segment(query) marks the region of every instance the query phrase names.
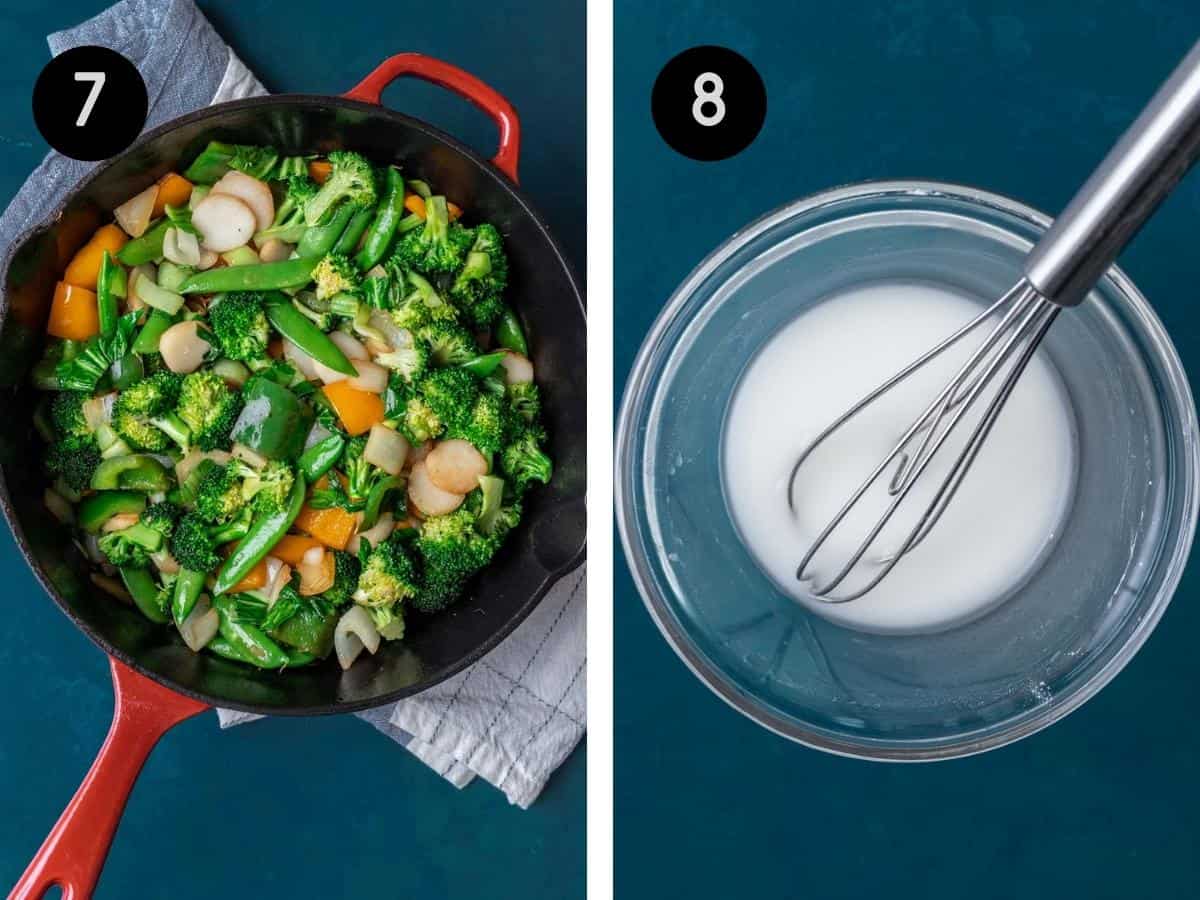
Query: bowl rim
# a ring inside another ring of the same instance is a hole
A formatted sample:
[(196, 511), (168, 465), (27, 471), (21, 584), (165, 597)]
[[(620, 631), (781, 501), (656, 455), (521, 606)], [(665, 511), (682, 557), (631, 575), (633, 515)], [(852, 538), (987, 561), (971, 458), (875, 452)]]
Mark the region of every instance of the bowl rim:
[(1132, 307), (1144, 332), (1161, 351), (1160, 361), (1179, 404), (1188, 457), (1179, 463), (1188, 476), (1182, 510), (1183, 528), (1169, 558), (1163, 560), (1163, 584), (1121, 647), (1079, 687), (984, 735), (965, 738), (862, 742), (794, 722), (744, 691), (706, 658), (670, 614), (670, 607), (658, 590), (638, 536), (637, 511), (633, 503), (634, 481), (641, 471), (633, 452), (641, 428), (633, 417), (653, 396), (654, 383), (649, 379), (649, 366), (662, 347), (663, 339), (699, 286), (750, 241), (790, 219), (844, 201), (887, 196), (944, 197), (1016, 216), (1045, 231), (1053, 219), (1039, 210), (1007, 196), (966, 184), (924, 179), (891, 179), (853, 182), (809, 194), (778, 207), (742, 226), (700, 261), (672, 293), (644, 339), (630, 369), (617, 417), (614, 447), (614, 509), (626, 564), (650, 617), (671, 648), (702, 683), (735, 710), (778, 735), (811, 748), (850, 758), (895, 762), (925, 762), (961, 758), (1004, 746), (1042, 730), (1079, 708), (1103, 688), (1129, 663), (1151, 634), (1169, 604), (1182, 577), (1194, 539), (1198, 514), (1197, 485), (1200, 480), (1200, 436), (1194, 399), (1179, 354), (1149, 302), (1125, 272), (1114, 264), (1105, 274)]

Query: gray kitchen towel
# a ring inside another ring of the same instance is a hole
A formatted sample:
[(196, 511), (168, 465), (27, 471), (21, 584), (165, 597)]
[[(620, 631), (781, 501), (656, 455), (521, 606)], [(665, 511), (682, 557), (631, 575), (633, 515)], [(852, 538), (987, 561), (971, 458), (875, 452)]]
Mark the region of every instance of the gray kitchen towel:
[[(357, 715), (406, 748), (451, 783), (461, 788), (478, 775), (504, 792), (510, 801), (525, 809), (535, 800), (549, 778), (581, 739), (585, 729), (586, 611), (585, 568), (581, 567), (558, 582), (537, 609), (509, 638), (474, 666), (418, 696)], [(102, 45), (122, 53), (137, 66), (145, 80), (149, 99), (148, 128), (212, 103), (267, 93), (263, 87), (220, 37), (191, 0), (123, 0), (79, 26), (48, 36), (53, 55), (80, 45)], [(96, 165), (72, 160), (51, 152), (31, 175), (0, 218), (0, 248), (6, 248), (24, 229), (42, 220), (57, 201)], [(221, 726), (226, 728), (258, 717), (228, 710), (218, 710)]]

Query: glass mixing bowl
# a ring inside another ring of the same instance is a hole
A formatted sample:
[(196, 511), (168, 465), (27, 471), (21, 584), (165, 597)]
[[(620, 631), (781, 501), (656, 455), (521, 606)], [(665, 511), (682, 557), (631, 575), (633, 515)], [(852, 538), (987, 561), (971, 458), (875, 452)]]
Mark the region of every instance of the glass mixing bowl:
[(1090, 698), (1129, 661), (1157, 623), (1177, 586), (1193, 539), (1197, 510), (1197, 423), (1192, 397), (1178, 356), (1146, 300), (1124, 274), (1114, 267), (1081, 306), (1060, 315), (1042, 344), (1073, 406), (1077, 423), (1078, 471), (1074, 500), (1056, 544), (1013, 597), (978, 619), (938, 634), (875, 634), (843, 628), (812, 613), (775, 587), (740, 541), (723, 497), (720, 455), (722, 429), (730, 398), (747, 363), (781, 327), (822, 299), (871, 281), (901, 279), (940, 283), (982, 301), (994, 299), (1020, 278), (1023, 257), (1050, 222), (1046, 216), (1007, 198), (963, 186), (929, 182), (880, 182), (840, 188), (786, 205), (732, 236), (694, 271), (672, 296), (637, 356), (620, 412), (617, 435), (616, 507), (622, 541), (635, 581), (660, 631), (696, 675), (733, 707), (780, 734), (819, 749), (876, 760), (928, 760), (958, 757), (1003, 745), (1044, 728)]

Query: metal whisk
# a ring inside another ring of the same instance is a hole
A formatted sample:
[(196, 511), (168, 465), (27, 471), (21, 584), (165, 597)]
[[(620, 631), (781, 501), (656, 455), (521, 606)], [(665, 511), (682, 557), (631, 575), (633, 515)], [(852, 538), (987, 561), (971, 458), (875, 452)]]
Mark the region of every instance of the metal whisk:
[[(988, 322), (998, 320), (982, 341), (819, 534), (798, 565), (796, 578), (811, 583), (810, 592), (830, 604), (855, 600), (874, 588), (929, 534), (951, 502), (1013, 390), (1051, 324), (1063, 309), (1080, 304), (1128, 242), (1200, 156), (1200, 43), (1196, 44), (1025, 259), (1023, 278), (982, 313), (888, 379), (826, 427), (798, 457), (788, 482), (788, 506), (797, 510), (796, 484), (802, 468), (817, 448), (870, 405)], [(865, 584), (837, 597), (833, 594), (861, 562), (929, 466), (973, 406), (988, 393), (990, 397), (932, 497), (896, 549), (873, 561), (879, 565)], [(890, 468), (886, 508), (844, 564), (822, 585), (807, 571), (821, 548)]]

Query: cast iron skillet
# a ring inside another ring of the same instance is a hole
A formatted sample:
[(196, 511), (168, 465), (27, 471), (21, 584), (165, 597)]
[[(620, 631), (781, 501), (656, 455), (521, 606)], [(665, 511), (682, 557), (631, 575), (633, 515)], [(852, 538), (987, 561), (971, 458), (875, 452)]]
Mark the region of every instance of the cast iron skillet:
[[(127, 151), (97, 168), (46, 222), (24, 235), (8, 252), (0, 281), (0, 393), (9, 425), (0, 434), (0, 504), (24, 556), (56, 604), (110, 656), (116, 697), (113, 725), (93, 767), (11, 896), (36, 898), (57, 883), (70, 900), (90, 895), (135, 777), (162, 732), (189, 716), (215, 705), (271, 715), (314, 715), (350, 712), (391, 702), (430, 687), (478, 660), (520, 624), (557, 578), (582, 561), (585, 548), (585, 323), (581, 292), (557, 244), (516, 186), (520, 127), (513, 106), (484, 83), (454, 66), (415, 53), (390, 57), (350, 92), (340, 97), (285, 95), (230, 102), (191, 113), (147, 133)], [(529, 335), (556, 467), (551, 485), (531, 491), (523, 523), (466, 598), (437, 616), (410, 618), (407, 637), (358, 662), (345, 674), (332, 664), (282, 673), (264, 672), (189, 651), (174, 631), (151, 623), (91, 585), (86, 563), (42, 505), (41, 446), (31, 424), (35, 393), (28, 385), (28, 371), (39, 356), (52, 288), (72, 254), (110, 210), (215, 139), (271, 145), (290, 155), (351, 147), (377, 162), (401, 162), (407, 175), (425, 178), (466, 210), (466, 222), (491, 220), (505, 235), (511, 270), (511, 294)], [(381, 92), (390, 82), (406, 75), (428, 80), (467, 98), (489, 115), (499, 128), (499, 150), (491, 162), (429, 125), (380, 106)]]

